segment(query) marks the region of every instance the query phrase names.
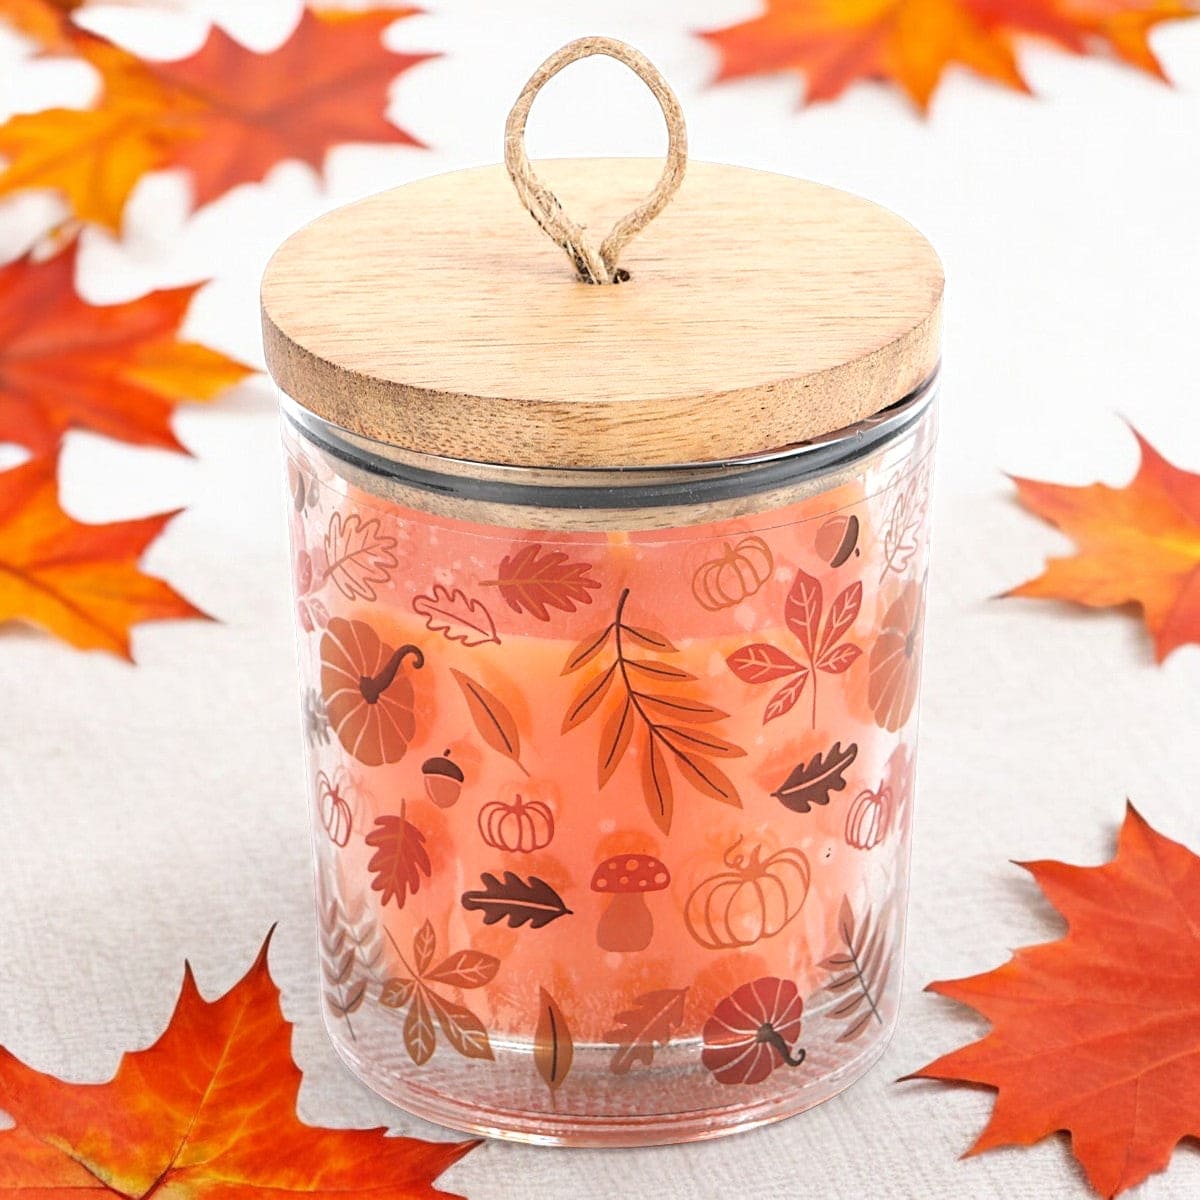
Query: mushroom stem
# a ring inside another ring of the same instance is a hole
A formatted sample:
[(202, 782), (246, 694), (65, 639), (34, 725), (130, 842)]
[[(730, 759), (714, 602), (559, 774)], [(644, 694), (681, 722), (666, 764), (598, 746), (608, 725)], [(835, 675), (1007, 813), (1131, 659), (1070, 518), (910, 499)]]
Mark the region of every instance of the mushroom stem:
[(785, 1064), (789, 1066), (800, 1066), (804, 1061), (807, 1053), (803, 1048), (799, 1048), (795, 1051), (794, 1055), (781, 1035), (770, 1023), (765, 1023), (757, 1030), (756, 1041), (770, 1045), (780, 1056)]
[(612, 894), (607, 909), (602, 915), (597, 927), (597, 943), (602, 949), (622, 953), (635, 952), (645, 949), (650, 943), (653, 933), (653, 919), (642, 893)]
[(377, 674), (373, 676), (363, 675), (360, 679), (360, 690), (364, 700), (369, 704), (375, 704), (384, 691), (391, 685), (405, 657), (412, 655), (414, 659), (414, 667), (420, 669), (424, 664), (424, 656), (420, 648), (412, 644), (406, 644), (395, 651)]

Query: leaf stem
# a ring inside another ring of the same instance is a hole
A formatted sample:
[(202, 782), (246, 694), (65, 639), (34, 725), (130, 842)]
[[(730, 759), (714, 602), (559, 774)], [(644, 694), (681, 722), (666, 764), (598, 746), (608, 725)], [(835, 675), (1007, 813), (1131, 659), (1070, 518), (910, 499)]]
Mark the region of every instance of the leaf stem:
[(867, 1002), (873, 1015), (879, 1024), (883, 1025), (883, 1020), (863, 973), (858, 953), (847, 931), (843, 926), (842, 932), (844, 941), (863, 995)]

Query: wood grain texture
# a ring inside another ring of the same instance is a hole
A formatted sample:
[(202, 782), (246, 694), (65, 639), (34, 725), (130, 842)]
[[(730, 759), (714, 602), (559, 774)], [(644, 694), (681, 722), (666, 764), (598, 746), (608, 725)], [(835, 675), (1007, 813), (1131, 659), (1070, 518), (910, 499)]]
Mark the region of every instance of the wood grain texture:
[[(621, 258), (632, 279), (614, 287), (584, 285), (519, 204), (502, 166), (480, 168), (419, 181), (332, 212), (291, 236), (269, 262), (261, 293), (268, 369), (283, 390), (314, 413), (356, 434), (423, 452), (485, 462), (534, 466), (620, 466), (705, 461), (768, 450), (842, 428), (895, 402), (933, 373), (939, 352), (942, 269), (928, 241), (894, 214), (856, 196), (784, 176), (693, 161), (674, 200)], [(570, 210), (601, 226), (643, 196), (659, 171), (657, 159), (556, 160), (539, 168)]]

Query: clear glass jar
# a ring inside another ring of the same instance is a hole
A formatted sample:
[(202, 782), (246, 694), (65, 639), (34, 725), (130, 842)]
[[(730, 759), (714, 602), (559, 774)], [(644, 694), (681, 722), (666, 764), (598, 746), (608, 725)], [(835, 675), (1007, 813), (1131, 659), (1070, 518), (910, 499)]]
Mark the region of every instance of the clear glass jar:
[(326, 1022), (337, 1050), (361, 1080), (404, 1109), (460, 1130), (547, 1144), (628, 1145), (705, 1139), (793, 1115), (843, 1090), (881, 1055), (896, 1020), (906, 902), (934, 413), (932, 382), (876, 417), (816, 441), (739, 461), (624, 470), (499, 468), (407, 452), (345, 432), (285, 398), (284, 417)]

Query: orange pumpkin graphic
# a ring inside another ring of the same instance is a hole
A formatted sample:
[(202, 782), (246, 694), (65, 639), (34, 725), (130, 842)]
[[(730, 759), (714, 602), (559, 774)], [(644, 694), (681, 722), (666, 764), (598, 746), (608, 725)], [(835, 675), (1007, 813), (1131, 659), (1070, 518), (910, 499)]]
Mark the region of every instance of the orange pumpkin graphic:
[(332, 618), (321, 640), (321, 687), (329, 723), (344, 748), (359, 761), (372, 767), (401, 760), (415, 734), (414, 693), (411, 680), (400, 671), (405, 659), (411, 656), (417, 669), (424, 665), (424, 656), (416, 645), (406, 645), (394, 650), (383, 642), (371, 627), (363, 621)]
[(893, 733), (903, 727), (912, 713), (918, 693), (923, 619), (923, 587), (911, 581), (885, 612), (881, 631), (870, 653), (868, 672), (868, 702), (878, 724)]
[(693, 577), (692, 590), (697, 601), (705, 610), (714, 611), (732, 607), (758, 592), (769, 578), (774, 565), (772, 554), (764, 540), (757, 536), (748, 536), (734, 543), (725, 543), (720, 555), (701, 564)]

